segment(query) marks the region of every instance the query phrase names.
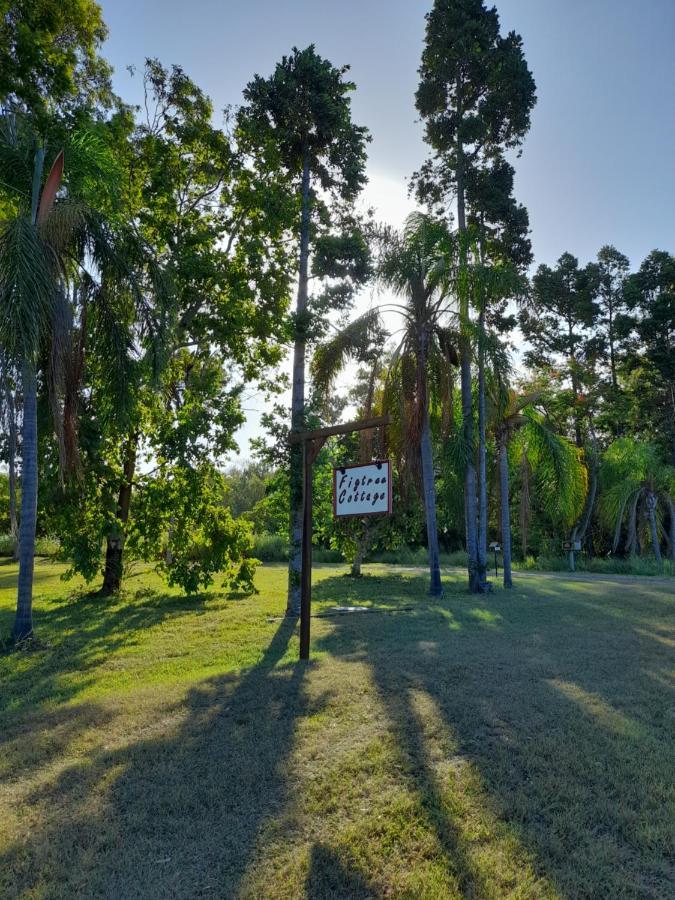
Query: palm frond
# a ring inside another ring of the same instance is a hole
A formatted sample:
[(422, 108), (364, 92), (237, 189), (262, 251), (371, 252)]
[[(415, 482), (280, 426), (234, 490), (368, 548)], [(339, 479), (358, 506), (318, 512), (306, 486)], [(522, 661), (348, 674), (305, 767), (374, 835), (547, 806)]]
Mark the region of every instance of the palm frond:
[(523, 429), (528, 458), (534, 474), (538, 496), (545, 505), (548, 514), (563, 525), (570, 525), (578, 518), (583, 508), (588, 486), (588, 474), (581, 458), (581, 452), (565, 438), (553, 432), (539, 416), (531, 414)]
[(38, 352), (50, 320), (50, 310), (56, 287), (47, 249), (35, 227), (27, 217), (20, 216), (9, 220), (0, 226), (0, 343), (6, 352), (13, 358), (33, 359)]
[(371, 310), (349, 323), (329, 340), (319, 345), (315, 351), (311, 366), (311, 372), (315, 388), (320, 392), (327, 392), (339, 373), (349, 360), (357, 358), (367, 352), (372, 343), (372, 339), (381, 329), (381, 320), (378, 310)]

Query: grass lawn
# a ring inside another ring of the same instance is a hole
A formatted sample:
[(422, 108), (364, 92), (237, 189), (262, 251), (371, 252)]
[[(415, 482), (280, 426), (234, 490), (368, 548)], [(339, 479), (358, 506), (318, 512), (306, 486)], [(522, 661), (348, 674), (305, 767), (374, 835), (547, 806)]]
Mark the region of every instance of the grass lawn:
[[(421, 574), (372, 565), (358, 583), (346, 577), (341, 566), (316, 566), (314, 612), (325, 612), (335, 605), (370, 604), (377, 611), (313, 619), (312, 662), (299, 665), (297, 625), (283, 618), (285, 567), (270, 564), (258, 571), (258, 597), (228, 597), (219, 591), (189, 599), (167, 590), (152, 572), (130, 578), (124, 598), (104, 603), (60, 582), (58, 564), (39, 563), (37, 571), (36, 628), (44, 649), (0, 654), (0, 898), (46, 898), (294, 898), (675, 897), (673, 832), (675, 826), (674, 583), (647, 578), (629, 583), (603, 578), (575, 582), (532, 574), (519, 578), (516, 589), (478, 598), (464, 593), (461, 575), (447, 575), (444, 600), (431, 600)], [(0, 566), (0, 636), (11, 630), (16, 567)]]

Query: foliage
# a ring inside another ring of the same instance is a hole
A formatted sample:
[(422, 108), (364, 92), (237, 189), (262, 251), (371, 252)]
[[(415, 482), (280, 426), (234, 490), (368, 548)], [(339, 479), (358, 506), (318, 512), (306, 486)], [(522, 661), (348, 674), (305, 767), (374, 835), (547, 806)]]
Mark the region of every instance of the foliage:
[[(314, 594), (316, 612), (328, 613), (338, 606), (371, 606), (376, 612), (312, 620), (312, 662), (299, 676), (297, 629), (284, 613), (285, 566), (263, 566), (255, 575), (260, 595), (232, 601), (223, 590), (184, 598), (148, 569), (139, 571), (124, 594), (105, 603), (59, 582), (60, 567), (38, 564), (36, 614), (46, 646), (41, 652), (0, 654), (0, 732), (3, 736), (0, 849), (0, 893), (10, 897), (25, 893), (96, 896), (189, 896), (205, 878), (225, 897), (421, 897), (460, 900), (468, 891), (491, 897), (593, 897), (671, 893), (672, 787), (671, 690), (665, 677), (636, 677), (636, 668), (659, 674), (672, 663), (672, 584), (591, 578), (575, 581), (528, 574), (514, 591), (471, 602), (457, 574), (447, 576), (444, 599), (421, 600), (425, 585), (419, 574), (373, 566), (360, 581), (344, 577), (345, 567), (316, 567)], [(7, 633), (16, 567), (4, 566), (0, 596), (0, 635)], [(173, 826), (157, 827), (160, 811), (171, 809)], [(90, 854), (81, 852), (84, 826)]]
[(113, 100), (110, 85), (111, 66), (97, 52), (108, 35), (99, 4), (91, 0), (4, 0), (0, 6), (0, 104), (32, 113), (40, 132), (47, 124), (55, 106), (70, 112), (87, 106), (110, 105)]
[(612, 443), (604, 453), (601, 462), (600, 477), (601, 489), (600, 510), (606, 524), (614, 533), (612, 549), (615, 553), (620, 547), (623, 527), (626, 523), (625, 551), (631, 555), (635, 553), (638, 541), (644, 547), (652, 539), (645, 536), (651, 510), (657, 514), (659, 530), (661, 527), (661, 512), (673, 515), (675, 494), (675, 468), (665, 464), (657, 446), (623, 437)]
[(211, 465), (203, 464), (197, 468), (177, 465), (165, 468), (161, 473), (143, 481), (137, 492), (133, 522), (127, 539), (129, 551), (134, 558), (157, 563), (159, 570), (165, 574), (170, 585), (178, 585), (187, 593), (194, 593), (211, 585), (217, 575), (223, 578), (222, 584), (234, 590), (252, 592), (256, 560), (249, 555), (253, 545), (250, 526), (241, 520), (235, 520), (222, 502), (224, 488), (223, 477)]

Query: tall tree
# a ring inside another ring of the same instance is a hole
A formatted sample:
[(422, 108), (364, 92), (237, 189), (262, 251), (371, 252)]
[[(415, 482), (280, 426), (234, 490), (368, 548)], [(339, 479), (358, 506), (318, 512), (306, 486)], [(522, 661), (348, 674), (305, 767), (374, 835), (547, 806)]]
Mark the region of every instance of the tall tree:
[(564, 253), (559, 259), (555, 270), (544, 264), (539, 266), (532, 282), (532, 293), (527, 305), (521, 312), (520, 325), (531, 347), (525, 356), (527, 363), (535, 368), (562, 365), (571, 389), (572, 422), (576, 445), (581, 448), (584, 442), (585, 393), (593, 374), (585, 365), (590, 329), (597, 315), (595, 296), (597, 285), (597, 274), (594, 267), (579, 268), (578, 260), (570, 253)]
[[(349, 94), (355, 89), (355, 84), (345, 78), (349, 66), (337, 68), (317, 54), (314, 45), (302, 50), (295, 48), (283, 58), (269, 79), (256, 75), (244, 91), (246, 103), (239, 118), (244, 128), (257, 130), (262, 143), (275, 147), (281, 164), (290, 177), (298, 202), (298, 288), (293, 334), (293, 366), (291, 412), (291, 429), (301, 431), (305, 423), (305, 386), (307, 341), (312, 335), (312, 310), (309, 297), (310, 257), (322, 222), (335, 223), (340, 211), (347, 211), (365, 184), (366, 143), (369, 139), (367, 129), (352, 122)], [(289, 567), (288, 612), (293, 615), (299, 614), (302, 535), (302, 447), (295, 443), (290, 456), (290, 537), (291, 549)], [(350, 250), (348, 234), (339, 250)], [(344, 305), (344, 294), (328, 298)], [(357, 260), (363, 255), (356, 238)], [(319, 274), (326, 275), (330, 272), (324, 267)]]
[[(383, 408), (394, 416), (394, 439), (399, 436), (408, 473), (420, 487), (425, 514), (430, 576), (430, 594), (437, 596), (442, 593), (438, 531), (436, 517), (435, 471), (432, 446), (431, 411), (434, 402), (451, 402), (451, 397), (439, 396), (447, 383), (442, 371), (457, 362), (446, 310), (446, 296), (456, 277), (456, 249), (445, 223), (428, 215), (413, 213), (407, 218), (402, 234), (388, 234), (377, 269), (378, 280), (403, 300), (394, 306), (403, 319), (403, 335), (390, 361), (385, 380)], [(325, 391), (348, 358), (357, 356), (374, 330), (377, 334), (379, 311), (371, 310), (318, 348), (313, 363), (314, 378)]]
[[(108, 531), (102, 595), (116, 593), (122, 585), (124, 548), (131, 521), (139, 455), (144, 453), (170, 468), (174, 463), (195, 471), (175, 473), (187, 483), (206, 455), (213, 463), (234, 446), (233, 435), (241, 421), (240, 400), (243, 380), (263, 382), (268, 367), (279, 362), (292, 267), (284, 243), (292, 214), (283, 177), (243, 128), (231, 134), (213, 125), (212, 102), (180, 67), (165, 68), (158, 60), (147, 60), (144, 75), (146, 117), (134, 130), (125, 158), (130, 187), (125, 198), (127, 218), (133, 222), (146, 250), (139, 264), (142, 293), (158, 324), (159, 336), (137, 323), (134, 344), (141, 350), (127, 392), (130, 410), (116, 446), (115, 516)], [(154, 276), (157, 265), (161, 267), (161, 281)], [(148, 269), (148, 256), (153, 257), (154, 269)], [(177, 521), (173, 530), (176, 535), (182, 529)], [(199, 482), (208, 487), (210, 475)]]
[(671, 466), (675, 465), (675, 256), (664, 251), (655, 250), (647, 256), (636, 273), (628, 278), (625, 290), (629, 311), (620, 324), (626, 347), (624, 370), (631, 378), (634, 409), (632, 416), (634, 430), (659, 444)]
[(616, 395), (619, 386), (618, 379), (618, 343), (617, 320), (621, 321), (627, 312), (625, 290), (629, 269), (629, 259), (612, 245), (605, 245), (599, 251), (597, 257), (597, 290), (596, 301), (598, 314), (595, 322), (596, 328), (600, 330), (608, 355), (610, 379), (613, 394)]
[[(469, 171), (466, 190), (470, 229), (475, 236), (473, 285), (474, 306), (478, 311), (477, 334), (478, 456), (478, 558), (481, 589), (487, 590), (488, 479), (487, 474), (486, 354), (487, 346), (498, 346), (492, 338), (511, 329), (515, 323), (514, 317), (507, 314), (507, 300), (522, 297), (525, 292), (525, 272), (532, 259), (528, 212), (513, 196), (514, 169), (505, 159), (499, 158), (488, 167)], [(506, 362), (505, 353), (493, 354), (492, 365)], [(503, 365), (498, 377), (507, 378), (507, 366)]]
[[(76, 163), (78, 147), (72, 147), (73, 177), (63, 179), (63, 151), (56, 154), (46, 180), (43, 176), (45, 152), (42, 142), (35, 140), (29, 120), (9, 114), (0, 125), (0, 157), (14, 181), (14, 201), (0, 221), (0, 341), (5, 354), (20, 367), (23, 402), (23, 417), (21, 481), (21, 515), (19, 531), (19, 574), (17, 612), (14, 633), (15, 639), (24, 639), (32, 634), (32, 585), (38, 489), (38, 449), (37, 418), (38, 377), (41, 373), (51, 399), (55, 401), (61, 382), (64, 345), (70, 308), (68, 301), (69, 283), (77, 260), (88, 257), (99, 270), (104, 270), (108, 263), (111, 236), (101, 224), (96, 213), (84, 204), (77, 191), (79, 178), (83, 173)], [(99, 160), (86, 153), (84, 161), (90, 162), (89, 179), (103, 181), (110, 173), (98, 167)], [(52, 406), (57, 435), (63, 436), (63, 410), (57, 401)], [(24, 177), (31, 173), (33, 190), (26, 196)], [(61, 461), (67, 466), (67, 442), (61, 442)], [(62, 183), (67, 194), (54, 202)], [(3, 189), (12, 196), (11, 184), (5, 180)]]
[[(38, 370), (45, 344), (49, 344), (55, 317), (62, 308), (64, 274), (69, 270), (68, 252), (72, 244), (87, 245), (90, 219), (73, 205), (54, 203), (63, 173), (63, 156), (53, 149), (63, 143), (64, 124), (77, 112), (89, 117), (100, 103), (111, 103), (110, 69), (97, 53), (106, 34), (98, 5), (88, 0), (65, 0), (64, 4), (47, 0), (15, 0), (5, 6), (0, 24), (0, 102), (3, 108), (0, 142), (3, 174), (0, 208), (3, 217), (0, 229), (0, 344), (21, 372), (23, 415), (21, 482), (21, 517), (19, 535), (19, 574), (14, 638), (21, 641), (32, 634), (32, 591), (38, 486), (37, 415)], [(48, 179), (44, 181), (45, 158), (51, 163)]]
[(114, 99), (110, 84), (111, 67), (98, 53), (107, 35), (100, 6), (93, 0), (4, 0), (0, 9), (0, 104), (17, 112), (30, 113), (36, 132), (42, 132), (52, 118), (56, 108), (62, 113), (76, 113), (86, 107), (90, 109), (113, 104)]
[[(514, 32), (501, 36), (496, 8), (487, 8), (482, 0), (436, 0), (426, 19), (426, 37), (416, 98), (417, 109), (425, 123), (425, 137), (435, 156), (425, 164), (416, 177), (418, 197), (433, 204), (446, 204), (451, 196), (456, 199), (457, 222), (460, 233), (467, 230), (467, 184), (473, 172), (487, 166), (509, 149), (519, 146), (529, 127), (531, 110), (535, 101), (535, 85), (523, 54), (521, 38)], [(477, 484), (474, 454), (474, 415), (472, 394), (470, 306), (467, 292), (462, 290), (460, 281), (460, 344), (463, 438), (465, 450), (465, 509), (469, 586), (472, 592), (484, 591), (485, 579), (480, 570), (478, 549)], [(469, 253), (465, 240), (463, 254)]]

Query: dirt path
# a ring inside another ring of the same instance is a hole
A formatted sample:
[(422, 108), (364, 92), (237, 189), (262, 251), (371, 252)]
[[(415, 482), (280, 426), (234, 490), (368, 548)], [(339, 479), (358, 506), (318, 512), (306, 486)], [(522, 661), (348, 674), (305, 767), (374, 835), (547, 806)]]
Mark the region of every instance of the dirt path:
[[(620, 584), (667, 585), (671, 587), (675, 597), (675, 578), (668, 576), (648, 576), (579, 572), (549, 572), (513, 570), (513, 580), (536, 578), (552, 579), (558, 581), (572, 581), (576, 582)], [(391, 566), (387, 563), (387, 568), (394, 568), (399, 571), (417, 572), (422, 573), (427, 571), (426, 566)], [(442, 573), (449, 574), (460, 574), (465, 571), (463, 567), (453, 566), (441, 566)], [(488, 578), (496, 579), (493, 572)], [(499, 580), (502, 576), (502, 571), (500, 567)]]

